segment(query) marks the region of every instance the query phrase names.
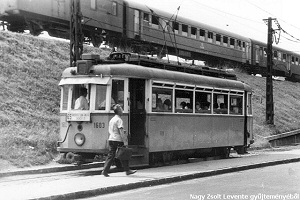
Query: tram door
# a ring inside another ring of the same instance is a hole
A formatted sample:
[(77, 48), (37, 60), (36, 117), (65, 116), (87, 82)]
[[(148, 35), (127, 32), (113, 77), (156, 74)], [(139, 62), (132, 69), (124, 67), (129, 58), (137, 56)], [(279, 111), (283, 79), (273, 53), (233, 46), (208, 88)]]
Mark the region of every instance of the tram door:
[(146, 121), (145, 100), (145, 80), (141, 79), (129, 79), (130, 104), (129, 121), (130, 136), (129, 139), (129, 145), (144, 145), (145, 141), (144, 142), (146, 131)]

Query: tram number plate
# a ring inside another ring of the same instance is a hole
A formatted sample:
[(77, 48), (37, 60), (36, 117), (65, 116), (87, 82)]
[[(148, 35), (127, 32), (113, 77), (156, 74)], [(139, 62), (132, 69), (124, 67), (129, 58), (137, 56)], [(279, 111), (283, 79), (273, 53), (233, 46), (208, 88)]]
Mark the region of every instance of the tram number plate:
[(68, 113), (67, 116), (67, 121), (90, 121), (90, 114), (88, 113)]

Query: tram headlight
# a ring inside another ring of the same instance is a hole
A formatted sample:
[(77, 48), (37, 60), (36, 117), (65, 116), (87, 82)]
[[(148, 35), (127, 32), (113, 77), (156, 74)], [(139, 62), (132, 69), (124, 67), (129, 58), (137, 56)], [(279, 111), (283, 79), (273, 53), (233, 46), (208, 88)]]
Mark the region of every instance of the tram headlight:
[(84, 134), (80, 133), (78, 133), (74, 136), (74, 140), (75, 142), (78, 146), (82, 146), (85, 142), (85, 138)]

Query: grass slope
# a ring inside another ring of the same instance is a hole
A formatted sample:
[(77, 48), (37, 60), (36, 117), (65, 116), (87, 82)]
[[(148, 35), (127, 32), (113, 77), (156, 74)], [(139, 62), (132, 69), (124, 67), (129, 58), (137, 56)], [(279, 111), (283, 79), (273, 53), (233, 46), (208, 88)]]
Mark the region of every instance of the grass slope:
[[(60, 91), (58, 85), (62, 70), (69, 66), (69, 43), (53, 40), (39, 38), (28, 35), (13, 33), (6, 31), (0, 31), (0, 82), (1, 86), (0, 93), (0, 124), (0, 159), (7, 161), (18, 167), (22, 167), (45, 164), (51, 161), (56, 155), (56, 142), (58, 139)], [(241, 72), (236, 72), (238, 78), (251, 86), (254, 91), (253, 101), (254, 119), (254, 130), (256, 141), (255, 146), (263, 146), (267, 144), (261, 138), (265, 136), (300, 128), (299, 115), (300, 102), (298, 99), (300, 84), (288, 82), (274, 82), (275, 120), (275, 126), (265, 125), (265, 78), (261, 78), (247, 75)], [(84, 52), (100, 53), (100, 49), (89, 47), (84, 47)], [(101, 54), (108, 55), (108, 52), (102, 51)]]

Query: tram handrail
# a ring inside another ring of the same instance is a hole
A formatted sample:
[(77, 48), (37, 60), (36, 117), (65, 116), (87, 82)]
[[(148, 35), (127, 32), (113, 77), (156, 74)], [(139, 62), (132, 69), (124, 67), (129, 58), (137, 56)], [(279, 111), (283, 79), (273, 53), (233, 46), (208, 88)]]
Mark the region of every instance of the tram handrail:
[(299, 129), (292, 131), (276, 135), (268, 136), (263, 138), (269, 141), (272, 141), (278, 139), (287, 137), (295, 135), (300, 134), (300, 129)]
[(65, 136), (63, 140), (61, 141), (57, 141), (57, 146), (60, 146), (60, 144), (64, 143), (68, 134), (69, 129), (71, 125), (71, 123), (69, 123)]

